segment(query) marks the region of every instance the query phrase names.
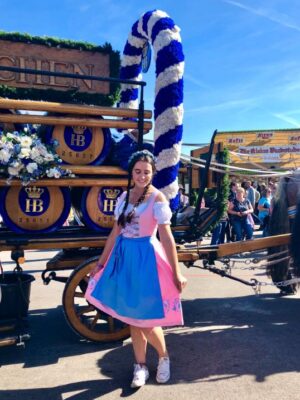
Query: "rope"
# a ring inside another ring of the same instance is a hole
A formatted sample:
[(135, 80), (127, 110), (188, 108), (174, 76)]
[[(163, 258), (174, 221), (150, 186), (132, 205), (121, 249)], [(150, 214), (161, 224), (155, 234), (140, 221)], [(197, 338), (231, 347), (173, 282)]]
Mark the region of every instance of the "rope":
[[(211, 162), (211, 164), (219, 166), (226, 168), (226, 170), (223, 170), (212, 167), (210, 167), (210, 170), (221, 173), (231, 175), (237, 175), (234, 171), (235, 170), (247, 171), (252, 172), (258, 172), (259, 174), (255, 173), (251, 174), (241, 174), (243, 173), (237, 174), (241, 176), (242, 176), (267, 177), (273, 177), (290, 176), (294, 173), (292, 171), (288, 171), (280, 173), (272, 172), (271, 171), (266, 174), (264, 170), (260, 170), (250, 169), (232, 166), (226, 164), (222, 164), (214, 162)], [(204, 161), (206, 160), (200, 160), (196, 158), (183, 154), (181, 154), (181, 158), (184, 162), (189, 161), (189, 163), (193, 165), (197, 165), (200, 168), (205, 168), (205, 165), (201, 165), (206, 162)], [(195, 160), (196, 161), (191, 161), (191, 160)], [(233, 171), (230, 171), (230, 169), (233, 170)]]
[[(252, 169), (234, 166), (221, 163), (213, 162), (212, 160), (211, 164), (214, 164), (212, 165), (223, 167), (227, 169), (237, 170), (253, 172), (263, 173), (267, 172), (264, 170)], [(205, 165), (206, 161), (190, 156), (183, 154), (181, 154), (181, 157), (184, 158), (191, 160), (194, 160), (195, 162), (204, 163)], [(286, 172), (279, 173), (281, 175), (291, 175), (292, 173), (292, 171), (284, 171)], [(268, 174), (271, 175), (278, 175), (278, 174), (278, 172), (269, 171)]]

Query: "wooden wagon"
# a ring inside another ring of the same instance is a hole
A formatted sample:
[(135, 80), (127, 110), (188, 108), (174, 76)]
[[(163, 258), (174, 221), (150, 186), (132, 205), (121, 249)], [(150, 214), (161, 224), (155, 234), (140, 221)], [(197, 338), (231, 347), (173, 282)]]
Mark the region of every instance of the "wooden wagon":
[[(119, 340), (129, 336), (129, 330), (127, 326), (102, 312), (86, 302), (84, 296), (90, 272), (94, 267), (108, 236), (82, 226), (68, 226), (46, 234), (38, 234), (27, 232), (18, 234), (6, 228), (0, 228), (0, 251), (10, 251), (18, 269), (25, 250), (36, 249), (61, 249), (59, 253), (48, 262), (42, 278), (46, 285), (53, 280), (59, 281), (65, 284), (63, 295), (63, 309), (67, 320), (74, 331), (86, 339), (99, 342)], [(0, 123), (11, 124), (27, 124), (51, 125), (59, 127), (74, 126), (101, 128), (134, 129), (139, 132), (139, 145), (143, 144), (143, 134), (151, 129), (151, 111), (145, 111), (143, 105), (143, 97), (138, 110), (106, 107), (8, 99), (0, 98)], [(177, 245), (178, 260), (191, 267), (200, 258), (211, 264), (217, 258), (245, 251), (249, 251), (287, 243), (290, 235), (282, 235), (274, 240), (266, 238), (244, 243), (236, 243), (217, 246), (199, 246), (197, 241), (201, 238), (202, 233), (217, 219), (218, 210), (213, 207), (200, 215), (201, 200), (207, 183), (211, 156), (215, 147), (213, 138), (211, 144), (195, 210), (193, 217), (188, 224), (178, 225), (175, 220), (172, 229)], [(75, 174), (75, 178), (44, 179), (28, 184), (28, 188), (34, 187), (36, 191), (41, 191), (45, 188), (97, 188), (104, 187), (125, 188), (127, 181), (127, 172), (119, 167), (103, 165), (81, 165), (78, 161), (75, 165), (70, 165), (66, 167)], [(17, 114), (11, 110), (22, 110), (55, 113), (54, 115)], [(17, 336), (9, 337), (0, 340), (0, 346), (15, 343), (21, 339)], [(11, 180), (9, 189), (18, 191), (22, 186), (19, 180)], [(0, 330), (6, 331), (15, 325), (12, 321), (2, 323)], [(8, 185), (4, 177), (0, 182), (2, 189)], [(73, 271), (68, 277), (60, 275), (63, 271)], [(211, 267), (212, 272), (218, 272)]]

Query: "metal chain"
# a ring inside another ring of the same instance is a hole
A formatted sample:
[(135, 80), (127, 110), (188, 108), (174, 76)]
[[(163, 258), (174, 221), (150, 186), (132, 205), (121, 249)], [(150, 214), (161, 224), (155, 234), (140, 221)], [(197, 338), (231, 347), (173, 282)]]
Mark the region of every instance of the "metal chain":
[(255, 278), (250, 279), (250, 281), (246, 281), (240, 278), (232, 276), (231, 273), (231, 269), (229, 265), (227, 264), (226, 263), (224, 269), (220, 269), (215, 267), (215, 265), (211, 265), (207, 263), (204, 267), (194, 265), (194, 267), (207, 270), (206, 269), (223, 277), (226, 277), (240, 282), (244, 284), (252, 287), (256, 294), (260, 294), (261, 292), (261, 287), (264, 286), (268, 286), (283, 287), (292, 285), (300, 282), (300, 277), (298, 278), (294, 278), (283, 281), (275, 282), (277, 283), (271, 282), (265, 282), (259, 281)]
[[(250, 266), (251, 262), (255, 264), (259, 264), (257, 260), (252, 259), (242, 260), (243, 264), (249, 265), (249, 267), (243, 267), (237, 266), (235, 265), (241, 262), (241, 260), (220, 259), (219, 261), (226, 265), (225, 268), (227, 270), (236, 269), (243, 270), (247, 270), (264, 269), (273, 265), (275, 265), (283, 261), (286, 261), (292, 258), (290, 256), (286, 256), (279, 259), (274, 260), (258, 266)], [(288, 252), (284, 251), (279, 253), (275, 255), (276, 257), (281, 254), (286, 253)], [(268, 259), (274, 258), (273, 254), (272, 257), (265, 257)], [(259, 262), (264, 259), (263, 257)]]
[(252, 262), (256, 264), (263, 260), (268, 260), (282, 255), (288, 253), (288, 250), (286, 250), (276, 253), (272, 254), (262, 257), (256, 257), (252, 259)]

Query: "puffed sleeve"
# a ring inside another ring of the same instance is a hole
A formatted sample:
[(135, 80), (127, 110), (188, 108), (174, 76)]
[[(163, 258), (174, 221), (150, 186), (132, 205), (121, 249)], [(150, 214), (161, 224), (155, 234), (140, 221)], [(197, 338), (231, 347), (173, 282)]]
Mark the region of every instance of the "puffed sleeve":
[(172, 213), (168, 203), (166, 202), (155, 202), (153, 208), (154, 213), (154, 217), (156, 220), (158, 224), (171, 224), (171, 221)]
[(122, 207), (124, 203), (125, 196), (125, 192), (118, 197), (115, 208), (114, 213), (114, 217), (115, 221), (117, 221), (122, 211)]

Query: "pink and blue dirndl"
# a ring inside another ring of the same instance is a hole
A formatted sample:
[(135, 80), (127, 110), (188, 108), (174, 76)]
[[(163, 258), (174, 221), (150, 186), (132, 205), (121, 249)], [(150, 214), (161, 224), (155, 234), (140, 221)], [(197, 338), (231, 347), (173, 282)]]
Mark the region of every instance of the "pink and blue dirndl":
[[(142, 204), (137, 208), (132, 222), (123, 228), (103, 269), (90, 279), (85, 296), (89, 303), (108, 314), (130, 325), (140, 327), (171, 326), (183, 324), (181, 302), (179, 292), (173, 280), (173, 272), (162, 246), (156, 237), (157, 224), (170, 223), (171, 212), (167, 203), (155, 202), (157, 191), (150, 196), (147, 202)], [(124, 206), (125, 193), (119, 198), (115, 211), (116, 220)], [(128, 212), (133, 208), (129, 204)]]

